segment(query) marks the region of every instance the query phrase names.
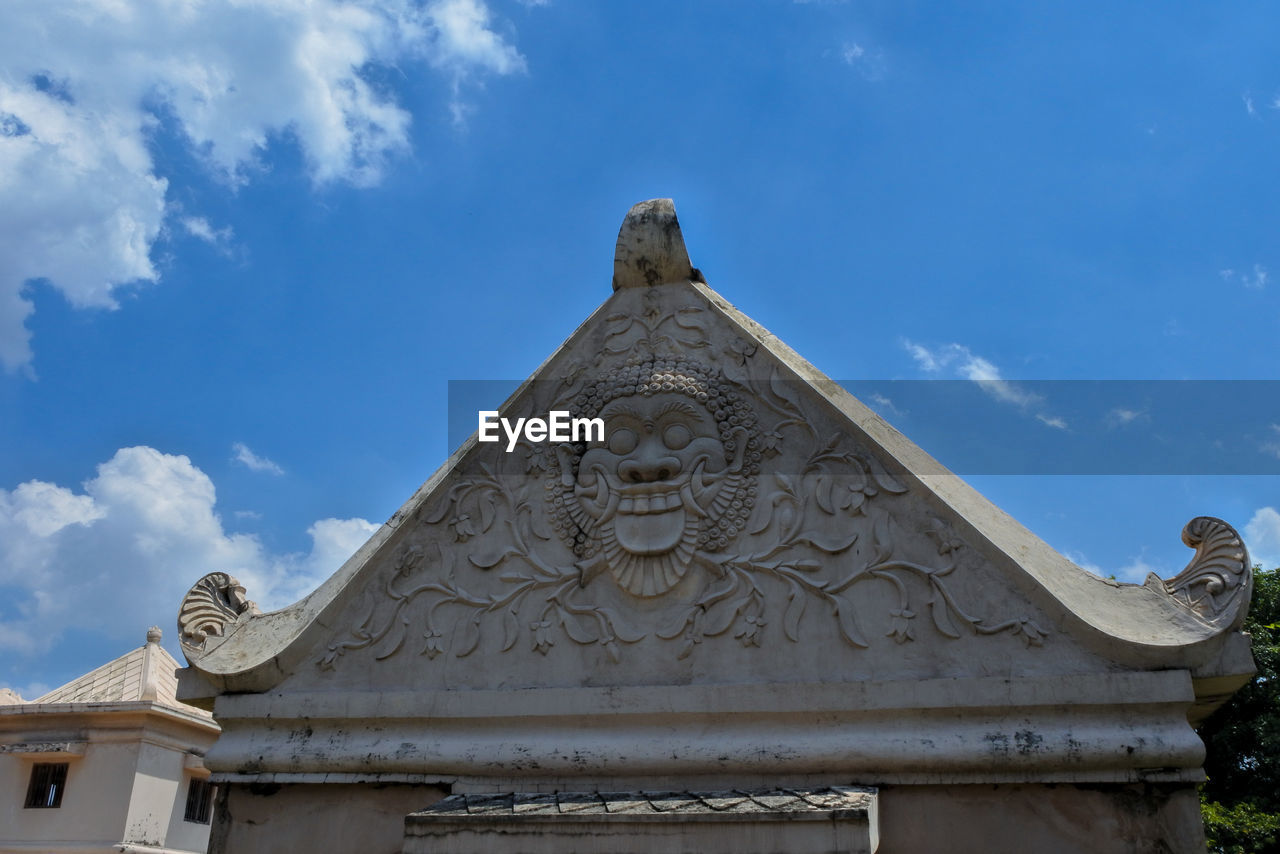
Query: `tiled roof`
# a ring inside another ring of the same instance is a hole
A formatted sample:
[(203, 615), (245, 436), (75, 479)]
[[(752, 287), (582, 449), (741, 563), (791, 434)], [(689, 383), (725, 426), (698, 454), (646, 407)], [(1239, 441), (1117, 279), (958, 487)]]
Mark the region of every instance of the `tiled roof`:
[(204, 717), (211, 717), (209, 713), (178, 701), (176, 697), (178, 661), (158, 643), (149, 640), (145, 645), (131, 651), (108, 663), (29, 702), (33, 704), (152, 702)]
[(866, 809), (872, 790), (848, 787), (820, 787), (802, 789), (736, 790), (705, 792), (640, 792), (461, 794), (450, 796), (413, 815), (439, 818), (469, 816), (520, 815), (592, 815), (625, 814), (633, 816), (655, 815), (665, 813), (737, 814), (829, 812), (835, 810)]

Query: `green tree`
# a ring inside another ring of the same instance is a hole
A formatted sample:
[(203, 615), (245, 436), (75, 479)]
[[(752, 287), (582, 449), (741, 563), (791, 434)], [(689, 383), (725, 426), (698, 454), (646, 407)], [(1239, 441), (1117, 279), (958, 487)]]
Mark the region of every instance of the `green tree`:
[(1198, 730), (1207, 747), (1206, 771), (1208, 779), (1200, 791), (1209, 851), (1224, 854), (1280, 854), (1280, 651), (1280, 569), (1265, 571), (1255, 566), (1254, 593), (1245, 628), (1251, 635), (1257, 676), (1203, 723)]

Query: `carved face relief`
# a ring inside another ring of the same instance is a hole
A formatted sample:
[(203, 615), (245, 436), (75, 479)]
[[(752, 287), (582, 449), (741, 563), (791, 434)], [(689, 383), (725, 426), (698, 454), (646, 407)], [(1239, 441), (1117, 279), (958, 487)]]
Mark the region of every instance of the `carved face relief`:
[(684, 577), (697, 550), (713, 551), (724, 547), (741, 529), (755, 497), (754, 474), (758, 461), (754, 416), (736, 394), (728, 393), (702, 368), (685, 363), (656, 362), (615, 372), (591, 387), (584, 398), (605, 422), (604, 443), (575, 449), (567, 445), (560, 453), (560, 479), (551, 496), (557, 529), (569, 540), (588, 571), (609, 569), (622, 587), (637, 596), (658, 596), (668, 591)]

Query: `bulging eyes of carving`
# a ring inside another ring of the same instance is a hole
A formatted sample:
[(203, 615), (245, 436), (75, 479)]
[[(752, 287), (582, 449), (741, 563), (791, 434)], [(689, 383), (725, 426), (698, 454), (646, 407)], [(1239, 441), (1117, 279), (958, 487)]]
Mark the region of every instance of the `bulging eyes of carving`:
[(637, 434), (632, 430), (628, 428), (619, 428), (611, 433), (608, 440), (608, 447), (611, 453), (618, 455), (628, 454), (636, 448), (638, 441)]
[(682, 424), (672, 424), (665, 429), (663, 433), (663, 441), (667, 448), (674, 450), (679, 450), (684, 448), (689, 444), (693, 437), (691, 430), (686, 426)]

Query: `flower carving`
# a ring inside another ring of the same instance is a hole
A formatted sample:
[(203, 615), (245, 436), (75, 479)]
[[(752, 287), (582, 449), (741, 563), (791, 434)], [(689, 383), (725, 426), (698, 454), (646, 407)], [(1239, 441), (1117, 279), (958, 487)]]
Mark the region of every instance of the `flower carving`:
[(912, 633), (911, 620), (916, 616), (913, 612), (904, 608), (890, 610), (890, 630), (885, 634), (900, 644), (914, 639)]
[(426, 632), (424, 636), (426, 641), (422, 653), (433, 659), (445, 651), (442, 641), (442, 634), (432, 629)]
[(458, 542), (466, 542), (477, 533), (471, 519), (470, 514), (463, 513), (456, 516), (448, 523), (454, 532), (455, 538)]
[(735, 635), (741, 642), (744, 647), (760, 645), (760, 636), (766, 622), (760, 615), (744, 615), (741, 620), (740, 629)]
[(546, 655), (550, 648), (555, 644), (549, 635), (553, 625), (550, 620), (539, 620), (530, 622), (530, 626), (533, 632), (533, 649), (541, 654)]

